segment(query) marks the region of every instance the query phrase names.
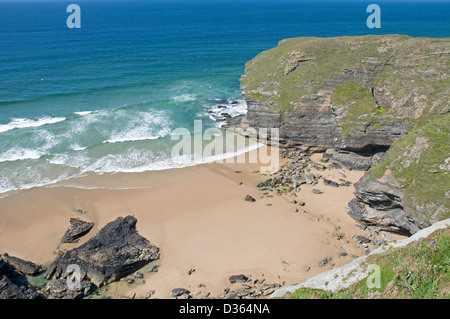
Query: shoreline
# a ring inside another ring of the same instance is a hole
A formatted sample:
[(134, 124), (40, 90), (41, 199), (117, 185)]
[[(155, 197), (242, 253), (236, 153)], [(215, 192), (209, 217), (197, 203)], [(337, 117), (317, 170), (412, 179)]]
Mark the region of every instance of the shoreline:
[[(333, 267), (343, 265), (364, 254), (363, 248), (350, 237), (365, 234), (345, 212), (347, 204), (353, 197), (353, 186), (336, 188), (319, 182), (316, 186), (303, 184), (300, 191), (282, 195), (264, 196), (256, 185), (269, 177), (259, 174), (260, 163), (207, 163), (199, 165), (162, 171), (122, 174), (117, 174), (108, 182), (141, 185), (147, 185), (143, 188), (125, 189), (84, 189), (65, 186), (48, 188), (44, 187), (27, 190), (0, 199), (0, 243), (1, 251), (20, 258), (47, 265), (55, 259), (57, 250), (62, 249), (67, 250), (77, 247), (96, 235), (103, 226), (118, 217), (133, 215), (138, 219), (137, 227), (138, 233), (160, 248), (161, 258), (155, 263), (160, 265), (158, 272), (148, 273), (149, 264), (139, 271), (144, 274), (144, 284), (135, 284), (119, 281), (98, 289), (102, 294), (115, 298), (132, 297), (141, 298), (148, 290), (155, 290), (154, 298), (170, 298), (171, 289), (183, 287), (195, 293), (208, 292), (212, 298), (222, 296), (224, 289), (231, 288), (228, 278), (232, 275), (243, 274), (253, 279), (264, 278), (267, 283), (276, 283), (283, 286), (301, 282)], [(75, 244), (60, 244), (60, 240), (69, 225), (69, 218), (77, 218), (94, 223), (93, 229)], [(353, 184), (361, 178), (364, 172), (343, 170)], [(338, 169), (320, 171), (322, 177), (337, 178)], [(292, 203), (294, 193), (296, 198), (306, 204), (302, 208)], [(325, 257), (331, 257), (333, 261), (324, 266), (318, 266)], [(333, 235), (338, 229), (343, 235), (343, 239), (336, 240)], [(247, 194), (257, 199), (254, 203), (243, 200)], [(324, 194), (312, 193), (313, 188), (320, 188)], [(312, 161), (319, 161), (320, 154), (313, 154)], [(306, 212), (293, 212), (298, 207)], [(344, 250), (348, 256), (338, 255)], [(75, 210), (81, 210), (87, 213), (79, 214)]]

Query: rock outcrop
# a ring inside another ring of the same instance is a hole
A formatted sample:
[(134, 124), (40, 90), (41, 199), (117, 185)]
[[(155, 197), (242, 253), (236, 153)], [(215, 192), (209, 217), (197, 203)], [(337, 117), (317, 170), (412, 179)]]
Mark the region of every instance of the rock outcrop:
[(426, 227), (426, 223), (415, 216), (408, 215), (404, 208), (403, 195), (403, 191), (390, 173), (377, 180), (370, 179), (368, 176), (363, 177), (359, 182), (355, 184), (355, 194), (356, 198), (349, 203), (349, 215), (361, 223), (370, 226), (376, 226), (383, 230), (404, 235), (412, 235), (422, 228)]
[(355, 198), (349, 203), (350, 215), (364, 225), (376, 225), (383, 229), (402, 234), (411, 235), (426, 226), (443, 219), (450, 218), (450, 167), (445, 165), (450, 153), (450, 113), (440, 115), (436, 115), (423, 125), (417, 127), (407, 135), (395, 141), (392, 146), (378, 165), (373, 166), (355, 186)]
[[(111, 283), (135, 271), (150, 262), (159, 258), (159, 249), (137, 233), (136, 228), (136, 224), (137, 220), (132, 216), (128, 216), (123, 218), (119, 218), (103, 227), (97, 235), (84, 244), (74, 249), (65, 252), (50, 265), (46, 274), (47, 279), (54, 279), (67, 278), (72, 275), (75, 268), (79, 269), (79, 281), (87, 280), (98, 287)], [(70, 273), (67, 272), (68, 268), (72, 269)]]
[(38, 274), (44, 271), (45, 267), (41, 265), (33, 263), (33, 262), (23, 260), (19, 258), (13, 256), (9, 256), (7, 253), (3, 253), (5, 254), (2, 254), (0, 260), (2, 260), (6, 263), (13, 267), (15, 270), (24, 275), (29, 275), (33, 276)]
[(70, 227), (69, 227), (61, 240), (61, 243), (74, 243), (78, 242), (79, 238), (85, 235), (91, 230), (94, 225), (94, 223), (84, 221), (80, 219), (76, 218), (71, 218), (70, 221)]
[[(0, 260), (0, 299), (42, 299), (45, 297), (36, 291), (28, 282), (26, 277), (22, 271), (29, 272), (30, 268), (28, 268), (28, 265), (35, 265), (33, 263), (21, 260), (18, 263), (15, 257), (8, 257), (13, 263), (13, 265), (8, 263), (5, 259)], [(21, 270), (19, 271), (15, 268), (16, 266)]]
[(43, 293), (47, 296), (48, 299), (80, 299), (90, 294), (92, 290), (92, 285), (89, 281), (85, 280), (73, 285), (69, 284), (66, 278), (61, 278), (49, 281), (43, 289)]
[[(242, 94), (248, 105), (248, 113), (242, 121), (243, 128), (279, 128), (281, 145), (298, 144), (325, 152), (324, 159), (350, 169), (369, 170), (364, 179), (356, 185), (355, 198), (349, 205), (349, 214), (361, 223), (403, 234), (412, 234), (427, 225), (450, 216), (450, 179), (449, 175), (450, 133), (450, 78), (448, 74), (450, 39), (414, 38), (402, 35), (384, 35), (328, 38), (294, 38), (281, 41), (276, 48), (263, 52), (246, 64), (245, 74), (241, 79)], [(295, 185), (303, 183), (303, 178), (292, 176), (284, 176), (286, 181), (293, 177)], [(380, 179), (388, 172), (391, 176), (391, 182), (395, 180), (396, 186)]]
[[(447, 56), (434, 54), (448, 50), (448, 39), (412, 38), (400, 35), (374, 36), (327, 38), (294, 38), (281, 41), (278, 47), (262, 53), (246, 64), (246, 73), (241, 79), (242, 92), (248, 106), (248, 112), (245, 120), (251, 127), (262, 128), (279, 128), (281, 138), (314, 145), (322, 145), (328, 148), (357, 152), (369, 152), (381, 148), (387, 149), (397, 138), (406, 134), (411, 126), (410, 120), (420, 117), (427, 108), (435, 103), (437, 108), (449, 101), (445, 87), (446, 75), (441, 73), (446, 67)], [(423, 85), (425, 79), (428, 85)]]

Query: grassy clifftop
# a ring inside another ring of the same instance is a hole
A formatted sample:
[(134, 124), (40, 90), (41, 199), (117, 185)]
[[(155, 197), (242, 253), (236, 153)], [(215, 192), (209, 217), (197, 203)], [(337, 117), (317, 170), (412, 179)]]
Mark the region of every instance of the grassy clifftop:
[[(406, 111), (398, 108), (415, 109), (409, 116), (416, 118), (426, 108), (438, 103), (437, 107), (443, 103), (437, 102), (444, 97), (448, 103), (448, 91), (450, 80), (447, 74), (441, 71), (450, 68), (450, 45), (448, 39), (426, 38), (412, 38), (403, 35), (342, 37), (332, 38), (294, 38), (281, 41), (276, 48), (263, 52), (246, 64), (245, 75), (240, 79), (244, 94), (260, 102), (272, 106), (275, 111), (291, 111), (302, 106), (309, 101), (312, 95), (320, 94), (320, 90), (333, 90), (340, 84), (353, 80), (368, 93), (375, 96), (376, 102), (386, 109), (399, 109), (399, 116)], [(386, 92), (376, 92), (371, 89), (386, 88)], [(352, 102), (358, 103), (359, 96), (355, 95)], [(367, 97), (363, 94), (360, 98), (364, 100)]]

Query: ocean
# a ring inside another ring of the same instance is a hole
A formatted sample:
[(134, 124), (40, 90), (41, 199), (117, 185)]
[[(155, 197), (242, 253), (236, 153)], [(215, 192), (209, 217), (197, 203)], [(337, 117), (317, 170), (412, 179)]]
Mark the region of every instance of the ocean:
[[(203, 129), (220, 126), (211, 115), (226, 111), (232, 115), (245, 114), (246, 106), (240, 91), (239, 77), (244, 73), (245, 63), (262, 51), (275, 47), (281, 39), (303, 36), (331, 37), (335, 36), (398, 33), (418, 37), (450, 37), (450, 1), (375, 1), (381, 8), (381, 29), (369, 29), (366, 24), (368, 1), (223, 0), (113, 1), (36, 1), (0, 1), (0, 197), (18, 190), (51, 184), (89, 174), (102, 174), (169, 169), (193, 164), (184, 158), (171, 158), (171, 150), (175, 142), (169, 137), (175, 128), (185, 128), (194, 132), (194, 120), (202, 120)], [(69, 29), (66, 24), (68, 4), (76, 2), (81, 7), (81, 28)]]

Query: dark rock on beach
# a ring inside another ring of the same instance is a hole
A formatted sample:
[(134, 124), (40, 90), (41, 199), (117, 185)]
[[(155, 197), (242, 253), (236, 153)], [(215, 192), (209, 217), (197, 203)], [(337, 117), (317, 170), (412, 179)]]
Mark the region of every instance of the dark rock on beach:
[(17, 277), (4, 276), (0, 276), (0, 299), (43, 299), (44, 296), (35, 291), (23, 278)]
[(11, 266), (12, 267), (17, 271), (25, 275), (29, 275), (33, 276), (45, 270), (45, 267), (41, 265), (33, 263), (33, 262), (23, 260), (16, 257), (10, 256), (8, 254), (4, 253), (1, 257), (0, 259)]
[(332, 258), (328, 256), (329, 257), (324, 258), (319, 264), (320, 267), (323, 267), (329, 263), (332, 259)]
[(371, 167), (372, 163), (372, 155), (363, 155), (348, 151), (338, 150), (333, 149), (329, 149), (323, 154), (323, 158), (327, 160), (331, 160), (332, 162), (336, 162), (351, 170), (367, 170)]
[(157, 272), (159, 267), (158, 265), (155, 265), (151, 267), (148, 269), (148, 272), (152, 273), (153, 272)]
[(249, 279), (249, 278), (242, 274), (238, 274), (240, 275), (233, 275), (229, 277), (229, 282), (232, 283), (244, 283), (248, 281)]
[(61, 241), (61, 243), (73, 243), (78, 242), (79, 238), (85, 235), (91, 230), (94, 225), (94, 223), (84, 221), (80, 219), (76, 218), (71, 218), (70, 221), (70, 226), (64, 235)]
[(47, 283), (42, 292), (50, 299), (80, 299), (90, 294), (92, 285), (89, 281), (85, 280), (78, 283), (73, 282), (73, 285), (69, 284), (67, 279), (62, 278), (53, 280)]
[(53, 279), (66, 278), (69, 274), (66, 273), (68, 266), (75, 265), (79, 267), (81, 274), (81, 280), (88, 280), (93, 284), (99, 287), (118, 280), (122, 277), (126, 276), (137, 270), (150, 262), (159, 258), (159, 249), (137, 233), (136, 228), (137, 219), (132, 216), (128, 216), (123, 218), (121, 217), (110, 223), (100, 230), (98, 234), (87, 242), (79, 247), (68, 251), (54, 261), (47, 270), (46, 279)]
[(245, 200), (251, 202), (255, 202), (256, 201), (252, 196), (248, 195), (245, 197)]
[(184, 297), (188, 297), (190, 295), (190, 291), (186, 289), (182, 288), (177, 288), (172, 290), (171, 295), (173, 298)]
[(370, 241), (370, 239), (364, 236), (360, 235), (354, 237), (355, 241), (361, 244), (362, 243), (369, 243)]
[(28, 282), (26, 276), (15, 269), (16, 268), (4, 260), (0, 260), (0, 299), (41, 299), (45, 298), (42, 294), (38, 293)]
[(331, 180), (327, 179), (323, 179), (323, 183), (326, 185), (335, 187), (339, 187), (340, 185), (340, 184)]

